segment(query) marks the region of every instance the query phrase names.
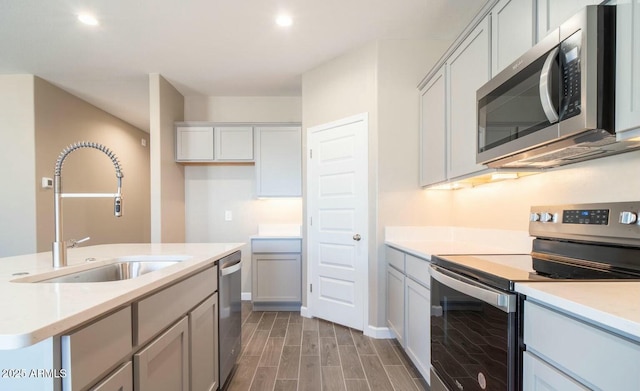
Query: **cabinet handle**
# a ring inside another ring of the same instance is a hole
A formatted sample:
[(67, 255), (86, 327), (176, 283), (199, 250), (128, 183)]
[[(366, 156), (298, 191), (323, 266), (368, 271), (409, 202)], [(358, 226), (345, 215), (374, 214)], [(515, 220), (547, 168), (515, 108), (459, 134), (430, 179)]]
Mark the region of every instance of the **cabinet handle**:
[(356, 234), (353, 236), (353, 240), (358, 241), (362, 240), (361, 239), (361, 238), (360, 234)]

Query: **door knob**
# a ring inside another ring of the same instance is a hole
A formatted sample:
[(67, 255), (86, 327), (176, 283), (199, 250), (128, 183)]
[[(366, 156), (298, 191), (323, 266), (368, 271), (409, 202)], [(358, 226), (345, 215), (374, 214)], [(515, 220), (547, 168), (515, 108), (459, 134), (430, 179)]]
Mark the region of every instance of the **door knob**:
[(353, 236), (353, 240), (358, 241), (360, 241), (361, 240), (361, 236), (358, 234), (356, 234)]

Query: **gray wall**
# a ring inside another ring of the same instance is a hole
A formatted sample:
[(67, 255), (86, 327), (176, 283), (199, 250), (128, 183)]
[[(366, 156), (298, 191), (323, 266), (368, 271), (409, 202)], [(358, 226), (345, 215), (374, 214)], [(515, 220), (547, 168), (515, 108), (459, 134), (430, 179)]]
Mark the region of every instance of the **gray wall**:
[(36, 187), (35, 176), (35, 142), (33, 90), (34, 79), (33, 75), (0, 75), (0, 139), (0, 153), (2, 164), (0, 164), (0, 177), (2, 181), (0, 188), (0, 202), (3, 206), (0, 210), (0, 257), (36, 252), (36, 209), (35, 191)]

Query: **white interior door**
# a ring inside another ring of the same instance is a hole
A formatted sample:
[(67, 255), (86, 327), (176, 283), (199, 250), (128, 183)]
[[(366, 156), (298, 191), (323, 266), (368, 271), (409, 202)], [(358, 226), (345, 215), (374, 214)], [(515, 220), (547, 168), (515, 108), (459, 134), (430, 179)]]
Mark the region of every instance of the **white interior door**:
[(368, 128), (367, 113), (309, 129), (308, 140), (307, 202), (308, 222), (308, 254), (309, 264), (308, 279), (310, 286), (308, 305), (310, 315), (361, 330), (364, 324), (368, 260), (367, 216), (368, 206), (368, 175), (367, 162), (368, 148), (367, 139)]

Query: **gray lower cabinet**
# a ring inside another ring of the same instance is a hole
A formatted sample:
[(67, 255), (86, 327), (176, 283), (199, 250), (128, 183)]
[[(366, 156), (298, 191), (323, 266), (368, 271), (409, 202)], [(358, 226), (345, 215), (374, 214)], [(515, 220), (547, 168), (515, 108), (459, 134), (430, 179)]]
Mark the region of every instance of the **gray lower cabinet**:
[(213, 266), (138, 300), (127, 306), (60, 337), (62, 368), (68, 373), (62, 380), (62, 391), (80, 391), (89, 390), (112, 391), (211, 391), (219, 389), (218, 358), (218, 314), (217, 267)]
[(301, 239), (297, 238), (290, 239), (252, 239), (252, 301), (254, 310), (275, 311), (282, 311), (299, 310), (302, 298), (301, 285)]
[(588, 390), (640, 390), (640, 372), (638, 371), (640, 359), (640, 344), (595, 325), (573, 317), (547, 305), (527, 299), (524, 306), (524, 341), (526, 349), (523, 371), (523, 391), (543, 390), (547, 391)]
[(190, 377), (191, 391), (208, 391), (217, 390), (219, 385), (218, 362), (218, 294), (216, 293), (210, 297), (189, 313), (190, 362)]
[(121, 366), (104, 380), (92, 388), (91, 391), (133, 391), (133, 367), (130, 361)]
[(431, 307), (429, 261), (411, 255), (392, 247), (386, 246), (385, 253), (387, 264), (387, 326), (398, 340), (408, 356), (425, 379), (430, 385), (430, 311)]
[(132, 347), (132, 307), (128, 306), (104, 317), (85, 327), (62, 336), (60, 340), (61, 348), (62, 367), (68, 375), (62, 378), (62, 390), (67, 391), (85, 389), (106, 373), (114, 366), (130, 354)]
[(136, 391), (189, 391), (189, 334), (188, 317), (183, 317), (180, 321), (159, 336), (143, 349), (134, 355), (134, 385)]

